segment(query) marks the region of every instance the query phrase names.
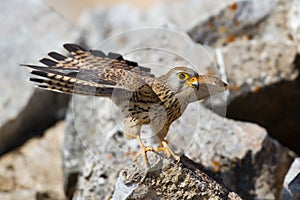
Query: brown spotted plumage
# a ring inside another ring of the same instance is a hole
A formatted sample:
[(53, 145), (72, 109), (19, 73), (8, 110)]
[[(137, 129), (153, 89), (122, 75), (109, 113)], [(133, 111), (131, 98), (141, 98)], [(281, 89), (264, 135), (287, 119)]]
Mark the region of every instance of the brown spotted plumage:
[(142, 125), (149, 124), (153, 132), (161, 140), (161, 146), (158, 150), (163, 150), (169, 155), (177, 157), (168, 147), (165, 138), (172, 123), (181, 116), (189, 103), (195, 101), (206, 98), (213, 94), (227, 90), (227, 84), (218, 78), (210, 76), (199, 75), (194, 70), (184, 67), (175, 67), (161, 77), (154, 77), (149, 68), (143, 67), (134, 62), (123, 59), (121, 55), (113, 53), (106, 55), (101, 51), (95, 50), (88, 51), (75, 44), (65, 44), (64, 46), (69, 52), (71, 56), (65, 56), (55, 52), (51, 52), (48, 54), (51, 58), (43, 58), (40, 62), (47, 66), (24, 65), (34, 70), (30, 72), (38, 77), (29, 79), (40, 88), (53, 91), (71, 94), (78, 94), (105, 97), (111, 98), (114, 103), (119, 106), (125, 116), (124, 125), (124, 132), (126, 137), (131, 138), (136, 138), (140, 145), (142, 154), (146, 160), (145, 151), (154, 150), (154, 147), (145, 147), (140, 138), (140, 132)]

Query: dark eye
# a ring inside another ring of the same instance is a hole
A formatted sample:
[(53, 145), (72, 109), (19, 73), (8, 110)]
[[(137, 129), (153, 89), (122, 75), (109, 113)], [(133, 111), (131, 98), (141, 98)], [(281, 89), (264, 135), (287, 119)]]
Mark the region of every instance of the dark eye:
[(180, 80), (184, 80), (188, 78), (188, 75), (185, 73), (179, 73), (178, 76), (179, 81)]

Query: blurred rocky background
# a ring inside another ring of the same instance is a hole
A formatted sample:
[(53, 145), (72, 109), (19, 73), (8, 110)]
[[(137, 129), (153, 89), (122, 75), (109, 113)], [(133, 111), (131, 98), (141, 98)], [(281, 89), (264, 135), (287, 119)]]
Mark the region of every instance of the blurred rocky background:
[[(169, 136), (172, 148), (184, 153), (188, 157), (219, 177), (225, 185), (244, 199), (300, 199), (300, 164), (298, 156), (300, 152), (300, 79), (299, 75), (300, 63), (300, 0), (252, 0), (246, 1), (202, 0), (128, 1), (110, 0), (69, 1), (47, 0), (2, 0), (0, 6), (1, 21), (0, 44), (0, 86), (1, 90), (0, 101), (0, 199), (107, 199), (111, 197), (115, 199), (129, 199), (136, 194), (141, 199), (160, 199), (152, 191), (130, 190), (131, 194), (119, 189), (124, 185), (120, 171), (130, 169), (134, 152), (138, 151), (137, 141), (126, 141), (122, 133), (118, 112), (108, 99), (73, 96), (72, 100), (69, 96), (34, 89), (29, 80), (30, 74), (28, 70), (19, 66), (20, 63), (38, 64), (38, 60), (52, 50), (63, 52), (62, 44), (69, 42), (79, 43), (87, 48), (100, 48), (107, 53), (111, 51), (125, 54), (125, 58), (139, 62), (144, 66), (151, 67), (156, 74), (164, 73), (168, 68), (177, 65), (198, 66), (201, 73), (210, 73), (223, 78), (231, 85), (229, 92), (215, 96), (202, 103), (191, 104), (181, 119), (172, 126)], [(147, 134), (148, 130), (144, 128), (143, 133)]]

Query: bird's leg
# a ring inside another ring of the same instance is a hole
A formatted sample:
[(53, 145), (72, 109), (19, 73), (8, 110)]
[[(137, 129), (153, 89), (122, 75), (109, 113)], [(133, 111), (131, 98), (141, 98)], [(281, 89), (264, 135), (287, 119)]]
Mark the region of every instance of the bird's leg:
[(156, 150), (159, 151), (163, 151), (164, 153), (168, 158), (172, 156), (174, 158), (178, 161), (180, 160), (180, 156), (176, 155), (170, 148), (167, 141), (165, 140), (161, 140), (160, 145)]
[(140, 155), (143, 155), (144, 162), (145, 162), (147, 166), (148, 164), (146, 154), (147, 151), (157, 151), (151, 146), (145, 146), (142, 141), (139, 135), (137, 136), (136, 137), (136, 138), (140, 146), (140, 150), (141, 149), (139, 153), (136, 154), (133, 160), (135, 161)]

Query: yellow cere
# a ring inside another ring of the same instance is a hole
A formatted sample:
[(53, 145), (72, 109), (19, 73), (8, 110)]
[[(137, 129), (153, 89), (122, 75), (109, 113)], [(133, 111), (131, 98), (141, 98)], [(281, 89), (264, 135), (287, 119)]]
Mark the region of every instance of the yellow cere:
[(197, 81), (195, 77), (192, 77), (190, 81), (191, 82), (196, 82)]

